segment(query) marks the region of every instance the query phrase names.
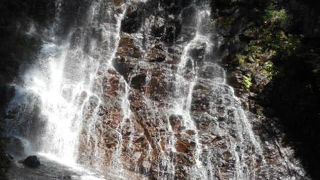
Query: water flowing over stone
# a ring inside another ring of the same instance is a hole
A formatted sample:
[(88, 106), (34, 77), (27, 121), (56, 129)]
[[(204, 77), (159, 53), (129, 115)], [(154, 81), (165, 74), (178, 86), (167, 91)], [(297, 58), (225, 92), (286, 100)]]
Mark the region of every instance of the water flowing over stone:
[[(68, 165), (80, 165), (89, 169), (94, 169), (104, 176), (113, 173), (120, 179), (154, 179), (279, 179), (304, 179), (305, 173), (298, 162), (293, 157), (293, 153), (289, 147), (282, 147), (277, 141), (261, 138), (266, 132), (259, 131), (257, 120), (248, 118), (233, 90), (225, 81), (225, 71), (220, 65), (218, 50), (223, 39), (215, 33), (214, 20), (211, 20), (210, 2), (205, 0), (146, 1), (104, 0), (82, 1), (73, 4), (68, 1), (56, 0), (56, 20), (48, 30), (49, 37), (43, 37), (43, 46), (37, 62), (22, 74), (22, 83), (15, 84), (16, 95), (10, 104), (7, 111), (15, 116), (6, 119), (10, 135), (27, 142), (30, 152), (36, 152)], [(74, 12), (67, 12), (75, 7)]]

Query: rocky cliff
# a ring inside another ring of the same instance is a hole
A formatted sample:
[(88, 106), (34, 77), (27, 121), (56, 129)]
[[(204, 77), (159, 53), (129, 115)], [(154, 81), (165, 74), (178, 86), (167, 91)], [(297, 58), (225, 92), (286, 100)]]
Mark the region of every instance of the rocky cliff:
[[(307, 10), (297, 8), (293, 1), (287, 5), (283, 2), (255, 1), (209, 1), (173, 0), (125, 1), (121, 0), (81, 1), (57, 1), (48, 4), (38, 0), (29, 4), (17, 1), (3, 2), (7, 6), (22, 13), (12, 15), (12, 20), (5, 25), (10, 36), (2, 36), (14, 44), (8, 51), (3, 44), (0, 50), (6, 53), (3, 74), (2, 84), (12, 83), (13, 89), (4, 88), (3, 94), (10, 102), (5, 121), (14, 131), (5, 131), (11, 135), (18, 135), (29, 141), (34, 150), (52, 154), (97, 170), (103, 173), (111, 171), (138, 179), (142, 176), (154, 179), (309, 179), (292, 146), (297, 148), (298, 156), (301, 148), (292, 137), (292, 123), (285, 124), (291, 119), (311, 114), (295, 128), (313, 120), (317, 105), (313, 86), (305, 88), (313, 78), (304, 75), (298, 83), (292, 83), (292, 78), (296, 79), (295, 73), (304, 71), (286, 71), (291, 67), (299, 67), (286, 59), (297, 56), (298, 44), (317, 35), (317, 25), (315, 21), (300, 22), (309, 18), (309, 14), (295, 22), (286, 19)], [(293, 111), (304, 105), (286, 107), (291, 103), (304, 103), (306, 99), (293, 97), (309, 95), (308, 102), (311, 107)], [(293, 28), (300, 23), (313, 24), (313, 30), (306, 28)], [(301, 90), (288, 94), (289, 89), (301, 86)], [(300, 38), (300, 33), (310, 38)], [(23, 52), (16, 56), (11, 52)], [(317, 134), (311, 137), (316, 141)], [(278, 84), (285, 81), (286, 85)], [(307, 137), (308, 132), (301, 137)]]

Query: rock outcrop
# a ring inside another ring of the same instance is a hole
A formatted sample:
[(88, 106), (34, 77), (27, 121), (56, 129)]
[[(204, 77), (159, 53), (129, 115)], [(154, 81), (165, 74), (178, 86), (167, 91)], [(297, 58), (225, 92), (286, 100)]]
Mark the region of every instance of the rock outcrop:
[(27, 158), (21, 161), (18, 161), (28, 167), (33, 168), (37, 168), (41, 165), (40, 161), (37, 156), (28, 156)]
[[(273, 132), (269, 132), (270, 129), (263, 129), (261, 121), (253, 117), (247, 118), (239, 100), (235, 96), (232, 88), (225, 83), (225, 71), (220, 65), (218, 46), (222, 39), (214, 30), (214, 26), (210, 25), (210, 15), (205, 3), (192, 4), (185, 2), (160, 2), (148, 1), (144, 3), (133, 1), (127, 8), (127, 12), (122, 23), (119, 43), (113, 62), (114, 70), (110, 70), (105, 74), (103, 83), (104, 97), (104, 105), (91, 107), (98, 110), (100, 123), (93, 134), (84, 130), (80, 148), (82, 154), (80, 160), (85, 163), (91, 162), (91, 165), (102, 164), (104, 168), (124, 169), (143, 174), (151, 178), (170, 178), (183, 179), (187, 178), (250, 179), (258, 179), (283, 177), (288, 178), (299, 178), (305, 176), (300, 164), (286, 159), (293, 157), (293, 153), (287, 148), (270, 138)], [(99, 154), (99, 163), (94, 157)], [(89, 110), (88, 117), (93, 111)]]

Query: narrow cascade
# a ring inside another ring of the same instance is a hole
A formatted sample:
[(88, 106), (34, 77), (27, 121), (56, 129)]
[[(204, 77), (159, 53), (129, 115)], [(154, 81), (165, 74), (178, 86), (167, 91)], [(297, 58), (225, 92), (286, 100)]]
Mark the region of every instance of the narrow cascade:
[(36, 62), (21, 74), (21, 82), (14, 84), (17, 93), (7, 108), (7, 113), (13, 115), (7, 118), (8, 134), (22, 142), (26, 154), (37, 154), (65, 165), (99, 173), (106, 179), (110, 177), (115, 179), (273, 179), (280, 177), (284, 179), (293, 179), (297, 177), (305, 177), (305, 173), (298, 161), (294, 160), (292, 151), (271, 140), (260, 141), (262, 135), (256, 127), (258, 123), (252, 118), (248, 118), (233, 90), (226, 82), (226, 72), (221, 66), (221, 58), (220, 47), (224, 39), (216, 33), (215, 21), (211, 13), (210, 0), (178, 0), (174, 1), (158, 0), (94, 0), (90, 1), (80, 0), (77, 4), (64, 0), (56, 0), (56, 16), (53, 23), (46, 33), (40, 31), (37, 35), (43, 37), (43, 45)]

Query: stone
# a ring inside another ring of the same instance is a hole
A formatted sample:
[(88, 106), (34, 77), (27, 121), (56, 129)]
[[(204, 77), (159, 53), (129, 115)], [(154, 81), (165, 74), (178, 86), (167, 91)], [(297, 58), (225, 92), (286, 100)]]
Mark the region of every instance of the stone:
[(118, 47), (117, 55), (122, 56), (120, 57), (125, 57), (140, 58), (142, 55), (142, 53), (139, 48), (135, 45), (134, 38), (132, 37), (128, 34), (122, 34), (121, 37), (119, 44), (119, 49)]
[(141, 10), (139, 6), (139, 4), (134, 5), (130, 6), (124, 19), (122, 22), (121, 29), (124, 32), (131, 33), (135, 33), (139, 30), (141, 26), (143, 21), (142, 22), (143, 15)]
[(37, 168), (41, 165), (40, 162), (39, 158), (38, 157), (33, 155), (34, 156), (28, 156), (25, 160), (21, 161), (18, 161), (28, 167), (33, 168)]
[(131, 87), (132, 87), (136, 89), (141, 89), (146, 83), (146, 75), (144, 74), (139, 74), (135, 76), (131, 79)]
[(172, 128), (175, 132), (179, 131), (182, 127), (182, 117), (180, 116), (175, 115), (171, 115), (169, 118), (170, 124)]
[(196, 24), (197, 18), (197, 14), (196, 16), (197, 11), (195, 7), (191, 6), (186, 8), (185, 8), (183, 12), (182, 13), (182, 24), (189, 26), (191, 26), (195, 24)]
[(175, 42), (177, 39), (181, 31), (182, 25), (181, 21), (176, 20), (172, 22), (167, 26), (166, 25), (166, 29), (163, 39), (167, 44), (171, 44)]
[(162, 37), (165, 31), (165, 22), (164, 18), (159, 17), (155, 17), (153, 16), (152, 20), (153, 26), (151, 27), (151, 31), (154, 36), (157, 37)]
[(6, 142), (6, 146), (7, 150), (15, 156), (24, 156), (25, 154), (25, 148), (22, 141), (18, 138), (14, 137), (9, 137), (11, 138), (7, 138), (5, 144)]
[(202, 44), (198, 45), (192, 49), (191, 48), (190, 55), (193, 59), (194, 59), (198, 61), (202, 61), (204, 57), (206, 49), (206, 44)]
[(166, 52), (164, 51), (162, 46), (160, 45), (156, 45), (155, 47), (151, 48), (151, 49), (147, 54), (145, 59), (150, 62), (162, 62), (166, 60)]
[(168, 72), (163, 71), (163, 68), (157, 68), (153, 69), (152, 73), (150, 77), (148, 85), (146, 87), (146, 94), (148, 94), (152, 100), (159, 101), (157, 102), (163, 101), (167, 98), (170, 92), (171, 92), (170, 89), (172, 86), (172, 81), (170, 81), (169, 77), (167, 77)]
[(72, 179), (70, 175), (62, 175), (64, 176), (60, 176), (59, 179), (64, 180), (71, 180)]
[(182, 139), (178, 139), (176, 143), (176, 148), (177, 152), (189, 154), (187, 153), (191, 153), (195, 148), (195, 144), (196, 145), (194, 142), (190, 142), (186, 140)]
[(0, 149), (0, 175), (6, 172), (9, 169), (11, 162), (12, 164), (13, 158), (11, 155), (4, 152), (2, 151), (4, 150)]
[(113, 0), (114, 5), (116, 6), (120, 6), (125, 2), (122, 0)]

